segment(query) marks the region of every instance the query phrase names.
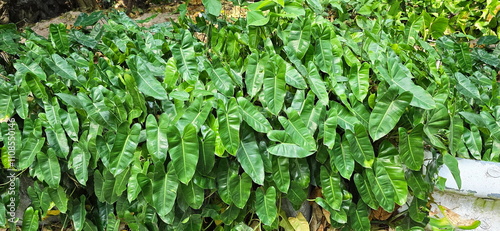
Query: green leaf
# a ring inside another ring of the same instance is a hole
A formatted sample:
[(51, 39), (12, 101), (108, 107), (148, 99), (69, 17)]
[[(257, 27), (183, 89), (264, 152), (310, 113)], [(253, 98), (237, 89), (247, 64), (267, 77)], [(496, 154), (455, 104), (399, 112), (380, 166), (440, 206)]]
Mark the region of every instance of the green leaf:
[(193, 37), (187, 29), (182, 32), (182, 43), (174, 43), (171, 47), (172, 54), (176, 61), (177, 67), (178, 65), (178, 70), (184, 80), (190, 84), (194, 84), (198, 79), (199, 73), (198, 69), (198, 65), (195, 54), (193, 41)]
[(247, 58), (248, 63), (246, 67), (245, 83), (247, 91), (251, 98), (258, 94), (263, 84), (264, 80), (265, 72), (265, 68), (269, 60), (270, 59), (266, 56), (259, 58), (259, 53), (251, 53)]
[(355, 124), (354, 133), (349, 130), (346, 131), (346, 138), (349, 143), (351, 152), (353, 159), (357, 162), (362, 166), (366, 168), (371, 168), (375, 157), (373, 148), (371, 142), (365, 129), (361, 124)]
[(395, 194), (394, 189), (391, 184), (391, 180), (384, 168), (375, 168), (375, 175), (372, 169), (365, 169), (366, 176), (371, 186), (375, 197), (383, 209), (388, 212), (392, 212), (394, 209), (394, 198)]
[(431, 36), (435, 39), (437, 39), (443, 35), (446, 30), (448, 26), (449, 19), (444, 17), (437, 17), (439, 18), (435, 18), (432, 23), (430, 28), (431, 34)]
[(331, 33), (329, 29), (325, 29), (322, 33), (320, 37), (321, 38), (316, 41), (315, 52), (315, 62), (321, 71), (325, 73), (330, 74), (332, 70), (333, 59), (333, 50), (332, 45), (330, 39), (330, 33)]
[(465, 128), (465, 130), (463, 136), (464, 141), (470, 153), (475, 159), (480, 160), (481, 160), (482, 145), (483, 143), (479, 130), (477, 126), (471, 125), (470, 130)]
[(336, 128), (337, 130), (337, 125), (338, 115), (337, 111), (335, 107), (332, 107), (328, 112), (328, 116), (326, 120), (324, 121), (323, 132), (323, 142), (330, 150), (334, 147), (337, 135)]
[(88, 179), (89, 173), (89, 164), (91, 157), (91, 155), (89, 151), (84, 149), (79, 145), (74, 145), (71, 153), (70, 160), (70, 166), (73, 170), (76, 178), (79, 183), (85, 186)]
[(460, 69), (466, 72), (471, 72), (472, 70), (472, 59), (470, 49), (468, 43), (463, 42), (461, 43), (455, 43), (453, 47), (454, 52), (455, 50), (457, 64)]
[(212, 101), (210, 100), (203, 100), (203, 97), (198, 97), (194, 99), (194, 100), (179, 120), (177, 125), (179, 129), (179, 130), (183, 130), (184, 127), (188, 124), (192, 124), (199, 130), (205, 122), (208, 116), (212, 109), (211, 104), (212, 106)]
[(399, 128), (399, 154), (403, 162), (408, 168), (412, 170), (419, 171), (423, 165), (424, 161), (423, 133), (423, 125), (419, 124), (408, 133), (406, 129), (402, 127)]
[(241, 120), (238, 111), (238, 106), (235, 98), (231, 98), (226, 106), (223, 101), (219, 99), (217, 111), (219, 126), (219, 131), (220, 137), (224, 146), (229, 153), (234, 155), (238, 149), (240, 141), (239, 133)]
[(193, 182), (195, 181), (190, 181), (187, 185), (181, 184), (180, 185), (180, 191), (179, 189), (180, 194), (191, 208), (196, 209), (200, 209), (203, 203), (204, 199), (204, 192), (203, 188), (200, 187)]
[(349, 80), (349, 86), (350, 86), (355, 97), (361, 102), (363, 102), (363, 101), (367, 95), (369, 88), (369, 82), (370, 64), (366, 62), (359, 67), (357, 66), (351, 68), (348, 76)]
[[(40, 99), (47, 100), (48, 96), (45, 87), (40, 80), (35, 74), (27, 73), (26, 77), (26, 81), (31, 91), (35, 97)], [(5, 111), (1, 114), (0, 115), (1, 116), (5, 113), (5, 114), (11, 116), (9, 112), (13, 110), (13, 106), (11, 101), (7, 100), (2, 100), (0, 106), (2, 106), (2, 108), (5, 108)], [(5, 118), (4, 117), (0, 117), (0, 119)], [(5, 99), (5, 96), (1, 98)], [(0, 94), (2, 93), (0, 90)]]
[(308, 71), (307, 80), (309, 85), (311, 89), (318, 98), (322, 105), (326, 106), (329, 102), (328, 92), (327, 92), (325, 84), (318, 72), (317, 68), (313, 62), (309, 62), (308, 65)]
[(273, 157), (272, 160), (272, 177), (279, 191), (283, 193), (287, 193), (290, 186), (290, 178), (289, 163), (289, 159), (284, 157)]
[(247, 13), (247, 24), (250, 26), (261, 26), (266, 25), (269, 21), (269, 17), (264, 16), (263, 12), (259, 10), (252, 10)]
[(241, 165), (243, 169), (251, 178), (254, 182), (260, 185), (264, 185), (264, 175), (265, 177), (264, 169), (264, 165), (261, 154), (253, 133), (250, 129), (245, 131), (246, 134), (241, 141), (236, 156)]
[(463, 121), (457, 113), (456, 115), (452, 116), (450, 116), (450, 125), (449, 129), (448, 138), (450, 154), (454, 155), (455, 156), (459, 150), (459, 148), (464, 146), (464, 144), (462, 140), (463, 132), (464, 132)]
[(173, 163), (175, 170), (175, 172), (179, 179), (182, 183), (187, 184), (192, 178), (195, 172), (197, 163), (199, 158), (199, 154), (198, 135), (195, 126), (189, 123), (184, 129), (182, 136), (179, 131), (175, 126), (170, 126), (168, 130), (169, 138), (169, 147), (170, 145), (169, 153)]
[(144, 193), (152, 194), (152, 205), (160, 216), (164, 216), (171, 212), (176, 201), (178, 185), (179, 185), (174, 167), (175, 167), (175, 163), (167, 165), (168, 172), (165, 174), (163, 165), (155, 166), (154, 176), (152, 180), (152, 191)]
[(96, 196), (100, 202), (114, 203), (118, 199), (117, 195), (113, 192), (113, 188), (115, 183), (115, 179), (111, 173), (106, 169), (104, 169), (102, 175), (99, 170), (95, 170), (94, 173), (94, 191)]
[(79, 120), (76, 113), (74, 108), (72, 107), (68, 107), (68, 111), (67, 112), (63, 109), (59, 109), (59, 115), (60, 119), (62, 122), (63, 127), (66, 132), (67, 136), (74, 141), (78, 141), (79, 125)]
[(248, 174), (246, 173), (242, 173), (241, 176), (237, 175), (233, 175), (229, 181), (229, 183), (231, 198), (235, 206), (242, 209), (245, 207), (250, 196), (252, 184), (252, 180)]
[(44, 179), (44, 180), (51, 188), (55, 188), (59, 187), (59, 183), (61, 179), (61, 169), (55, 152), (53, 148), (49, 148), (46, 154), (40, 151), (37, 155), (37, 162), (40, 166)]
[(370, 208), (374, 209), (378, 209), (379, 205), (377, 200), (372, 190), (372, 185), (371, 187), (370, 183), (364, 174), (362, 175), (358, 173), (354, 173), (354, 182), (363, 202), (367, 204)]
[(86, 199), (85, 200), (85, 195), (81, 195), (79, 200), (77, 199), (73, 201), (73, 206), (71, 215), (71, 219), (73, 222), (74, 229), (79, 231), (84, 229), (87, 211), (86, 213), (85, 203)]
[(66, 25), (62, 23), (58, 23), (60, 24), (51, 24), (49, 27), (49, 35), (53, 48), (64, 54), (68, 54), (70, 45), (67, 32), (66, 29)]
[(457, 90), (463, 95), (467, 97), (475, 99), (480, 100), (481, 98), (478, 88), (472, 83), (470, 79), (465, 76), (462, 73), (458, 72), (454, 74), (457, 81), (458, 85), (456, 85)]
[(203, 136), (205, 137), (199, 137), (199, 142), (200, 158), (197, 166), (200, 173), (205, 174), (209, 174), (212, 170), (215, 164), (215, 148), (216, 136), (214, 131), (212, 130), (208, 130), (208, 132)]
[(56, 189), (49, 188), (49, 193), (50, 197), (60, 211), (62, 213), (66, 213), (68, 206), (67, 207), (68, 202), (68, 198), (66, 193), (64, 189), (60, 186)]
[(52, 54), (51, 59), (46, 59), (46, 61), (50, 68), (59, 76), (63, 78), (71, 80), (79, 82), (78, 81), (77, 76), (74, 68), (63, 58), (57, 54)]
[(24, 76), (28, 73), (31, 73), (35, 75), (39, 79), (45, 81), (47, 77), (45, 72), (40, 66), (38, 63), (31, 60), (29, 60), (29, 63), (26, 63), (27, 59), (22, 61), (17, 61), (17, 62), (13, 64), (17, 71), (16, 75)]
[(277, 156), (279, 156), (291, 158), (303, 158), (311, 155), (315, 152), (313, 151), (309, 151), (295, 144), (289, 143), (281, 143), (268, 147), (267, 151), (271, 154)]
[(369, 124), (369, 129), (370, 135), (374, 141), (378, 140), (389, 133), (395, 126), (401, 117), (404, 113), (406, 108), (409, 104), (413, 96), (408, 92), (404, 92), (398, 96), (397, 89), (395, 88), (389, 88), (388, 92), (387, 92), (379, 99), (370, 115)]
[(95, 11), (90, 14), (82, 13), (81, 13), (76, 20), (74, 24), (74, 26), (80, 26), (84, 27), (91, 26), (97, 23), (104, 15), (102, 11)]
[(286, 71), (285, 80), (287, 84), (294, 87), (298, 89), (303, 89), (307, 88), (307, 84), (303, 77), (297, 70), (297, 69), (290, 64), (288, 63), (286, 63)]
[(461, 181), (460, 170), (458, 167), (458, 163), (457, 159), (453, 156), (448, 154), (443, 154), (443, 161), (444, 163), (448, 168), (452, 174), (456, 182), (459, 189), (461, 188)]
[(276, 189), (271, 186), (264, 191), (264, 187), (259, 187), (256, 191), (256, 200), (255, 204), (256, 212), (258, 216), (262, 223), (266, 225), (270, 225), (274, 222), (278, 215), (277, 211), (276, 200)]
[(39, 227), (39, 212), (38, 210), (34, 210), (31, 206), (25, 209), (23, 217), (22, 226), (23, 230), (32, 231), (37, 231)]
[(133, 125), (131, 130), (128, 123), (124, 123), (119, 126), (113, 146), (110, 153), (110, 162), (108, 167), (111, 173), (116, 176), (126, 169), (129, 166), (133, 159), (134, 153), (137, 147), (141, 130), (141, 125), (137, 123)]
[(269, 122), (259, 111), (257, 107), (253, 105), (250, 101), (243, 97), (238, 97), (239, 111), (241, 115), (243, 120), (256, 131), (259, 132), (264, 133), (268, 133), (272, 128)]
[(289, 35), (288, 40), (287, 46), (292, 49), (296, 55), (297, 59), (302, 59), (308, 49), (310, 44), (311, 32), (311, 23), (308, 21), (304, 21), (304, 18), (299, 17), (294, 20), (291, 26), (291, 30)]
[(324, 197), (330, 207), (335, 210), (340, 210), (342, 202), (342, 191), (340, 178), (337, 174), (333, 174), (328, 171), (324, 166), (321, 166), (320, 175), (321, 184), (322, 190)]
[(234, 87), (233, 81), (225, 69), (221, 67), (217, 67), (219, 68), (208, 68), (207, 71), (209, 75), (214, 82), (215, 86), (219, 92), (229, 97), (233, 95), (235, 86)]
[(337, 141), (333, 149), (330, 154), (330, 165), (333, 167), (334, 166), (345, 179), (350, 179), (351, 176), (354, 170), (355, 162), (349, 146), (348, 140), (345, 138), (341, 141), (340, 137), (338, 134), (336, 137)]
[(399, 205), (404, 205), (407, 201), (408, 191), (408, 187), (407, 182), (404, 175), (404, 170), (400, 163), (395, 159), (386, 159), (378, 158), (374, 168), (384, 168), (385, 173), (389, 176), (391, 186), (394, 190), (394, 201)]
[(298, 145), (304, 149), (308, 151), (316, 151), (316, 143), (313, 137), (310, 133), (306, 126), (298, 114), (295, 110), (290, 108), (287, 112), (289, 120), (281, 116), (278, 117), (280, 123), (284, 127), (286, 132), (291, 138), (294, 143)]
[(380, 73), (379, 77), (388, 82), (391, 86), (395, 86), (399, 89), (399, 93), (401, 94), (406, 91), (411, 92), (413, 95), (410, 105), (424, 109), (433, 109), (437, 106), (435, 102), (431, 95), (427, 92), (420, 86), (416, 85), (412, 80), (413, 77), (410, 70), (400, 62), (400, 60), (394, 55), (389, 56), (391, 57), (387, 57), (385, 65), (376, 65), (377, 69)]
[(143, 60), (140, 56), (132, 55), (127, 58), (126, 62), (131, 71), (131, 73), (135, 80), (137, 84), (138, 88), (144, 95), (152, 97), (159, 100), (164, 100), (168, 99), (166, 90), (161, 84), (155, 77), (150, 69), (146, 60)]
[(217, 17), (219, 16), (222, 8), (222, 4), (221, 4), (220, 0), (203, 0), (202, 2), (205, 7), (206, 12)]
[(168, 148), (168, 137), (167, 139), (169, 119), (166, 113), (161, 114), (159, 120), (159, 124), (154, 115), (151, 114), (147, 116), (146, 123), (147, 147), (148, 151), (153, 159), (153, 163), (163, 163), (166, 159)]
[(278, 115), (283, 107), (286, 91), (285, 87), (286, 85), (285, 80), (286, 64), (284, 60), (279, 56), (274, 56), (280, 58), (274, 58), (274, 65), (273, 65), (276, 70), (274, 75), (267, 75), (264, 79), (264, 99), (269, 110), (273, 115)]
[(349, 209), (349, 222), (354, 230), (370, 230), (371, 225), (370, 224), (369, 215), (369, 211), (366, 205), (362, 201), (358, 201), (358, 204), (352, 203)]
[(45, 142), (45, 137), (35, 137), (35, 135), (31, 134), (30, 134), (25, 143), (19, 155), (19, 163), (18, 168), (21, 169), (25, 169), (29, 167), (33, 162), (36, 155), (39, 153), (43, 146)]

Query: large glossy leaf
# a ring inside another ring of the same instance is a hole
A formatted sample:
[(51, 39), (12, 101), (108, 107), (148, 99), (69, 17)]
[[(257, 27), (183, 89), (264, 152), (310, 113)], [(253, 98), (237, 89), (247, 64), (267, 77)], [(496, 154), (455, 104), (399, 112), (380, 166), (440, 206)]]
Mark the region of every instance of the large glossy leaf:
[(34, 74), (38, 78), (45, 81), (47, 77), (45, 72), (40, 66), (38, 63), (31, 60), (21, 60), (13, 64), (17, 71), (16, 75), (23, 76), (24, 76), (28, 73), (30, 73)]
[(267, 151), (271, 154), (273, 155), (291, 158), (303, 158), (313, 154), (315, 152), (313, 151), (309, 151), (295, 144), (291, 143), (280, 143), (275, 145), (268, 147)]
[(231, 98), (226, 106), (223, 101), (219, 99), (218, 105), (217, 112), (219, 124), (219, 131), (220, 137), (224, 146), (229, 153), (234, 155), (238, 149), (240, 140), (239, 133), (241, 120), (238, 111), (238, 106), (235, 98)]
[(168, 130), (169, 138), (169, 144), (170, 148), (169, 150), (170, 158), (172, 159), (176, 174), (178, 178), (182, 183), (187, 184), (192, 178), (195, 172), (197, 163), (199, 158), (199, 154), (198, 135), (195, 126), (189, 123), (184, 129), (182, 136), (178, 129), (174, 126), (170, 126)]
[(325, 28), (320, 37), (321, 38), (316, 41), (315, 52), (315, 62), (319, 68), (322, 72), (330, 74), (332, 70), (333, 58), (334, 60), (333, 56), (332, 45), (330, 39), (330, 30)]
[(74, 141), (78, 141), (79, 125), (79, 120), (76, 113), (75, 109), (72, 107), (68, 107), (68, 111), (67, 112), (63, 109), (59, 109), (59, 116), (62, 123), (64, 129), (69, 138)]
[(330, 165), (335, 167), (340, 172), (341, 176), (349, 180), (354, 170), (355, 162), (352, 156), (351, 150), (348, 141), (345, 137), (341, 142), (339, 134), (337, 136), (337, 141), (333, 149), (330, 153)]
[(320, 103), (325, 106), (328, 104), (329, 100), (328, 93), (326, 89), (325, 83), (320, 75), (314, 63), (309, 61), (308, 66), (308, 71), (307, 80), (309, 85), (311, 89), (318, 98)]
[(68, 54), (70, 45), (69, 41), (68, 36), (66, 29), (66, 25), (62, 23), (58, 24), (51, 24), (49, 27), (49, 35), (53, 48), (59, 51), (64, 54)]
[(114, 193), (113, 192), (113, 188), (115, 184), (115, 179), (113, 175), (106, 169), (104, 169), (102, 175), (99, 170), (95, 170), (93, 175), (94, 177), (94, 191), (97, 198), (100, 202), (115, 203), (118, 198), (118, 196)]
[(242, 117), (242, 119), (256, 131), (258, 132), (265, 133), (269, 132), (272, 128), (268, 120), (259, 112), (258, 108), (251, 103), (248, 99), (241, 97), (240, 96), (237, 100), (239, 105), (239, 111)]
[(297, 70), (297, 69), (290, 64), (288, 63), (286, 63), (286, 71), (285, 80), (287, 84), (294, 87), (298, 89), (303, 89), (307, 88), (307, 84), (303, 77)]
[(361, 124), (355, 124), (354, 133), (350, 131), (346, 131), (346, 139), (348, 140), (351, 152), (354, 160), (366, 168), (371, 168), (375, 157), (373, 148), (371, 142), (365, 129)]
[(482, 145), (483, 141), (478, 128), (477, 126), (471, 125), (470, 130), (469, 129), (465, 129), (463, 136), (464, 141), (470, 153), (474, 158), (479, 160), (481, 159)]
[(204, 192), (203, 188), (200, 187), (193, 182), (195, 181), (191, 181), (186, 185), (182, 184), (178, 185), (180, 186), (180, 191), (179, 189), (180, 194), (190, 207), (194, 209), (200, 209), (203, 203), (204, 199)]
[(134, 153), (137, 147), (140, 133), (141, 129), (141, 125), (136, 123), (130, 128), (128, 123), (123, 123), (118, 129), (112, 148), (110, 152), (110, 162), (108, 167), (111, 173), (116, 176), (126, 169), (133, 160)]
[(335, 210), (340, 210), (342, 202), (342, 189), (340, 183), (340, 178), (338, 174), (331, 173), (323, 166), (321, 166), (320, 175), (322, 190), (324, 197), (330, 207)]
[(463, 42), (461, 43), (455, 43), (453, 47), (453, 49), (457, 55), (456, 58), (458, 66), (460, 69), (466, 72), (470, 72), (472, 69), (472, 59), (470, 49), (467, 43)]
[(198, 65), (196, 60), (193, 42), (193, 37), (188, 30), (183, 30), (182, 43), (174, 43), (171, 47), (172, 54), (176, 61), (178, 68), (179, 72), (184, 80), (193, 85), (198, 79), (199, 72), (198, 69)]
[(338, 114), (336, 108), (332, 107), (328, 112), (327, 118), (324, 122), (323, 129), (323, 144), (327, 146), (331, 150), (334, 146), (336, 141), (337, 133), (336, 131), (337, 127)]
[(408, 187), (407, 182), (404, 175), (404, 170), (403, 168), (397, 159), (386, 159), (378, 158), (374, 168), (384, 168), (385, 173), (389, 176), (392, 188), (394, 189), (394, 200), (396, 204), (401, 205), (405, 204), (407, 201), (408, 191)]
[(354, 182), (362, 200), (371, 208), (374, 209), (378, 209), (379, 205), (377, 199), (376, 199), (371, 187), (370, 183), (367, 178), (365, 174), (361, 175), (360, 173), (355, 173), (354, 176)]
[(24, 169), (30, 166), (33, 162), (37, 154), (39, 153), (43, 146), (45, 142), (45, 138), (43, 137), (35, 137), (35, 135), (31, 134), (30, 135), (27, 139), (19, 155), (19, 163), (17, 167), (20, 169)]
[(69, 153), (69, 147), (67, 138), (65, 133), (61, 125), (59, 124), (54, 124), (53, 127), (49, 127), (45, 128), (45, 132), (47, 139), (48, 144), (51, 146), (59, 157), (63, 157), (65, 158)]
[(417, 171), (423, 166), (424, 158), (423, 135), (423, 126), (424, 125), (420, 124), (414, 128), (408, 133), (406, 129), (402, 127), (399, 128), (399, 154), (404, 164), (410, 169)]
[(241, 165), (244, 170), (251, 178), (255, 183), (262, 185), (264, 184), (264, 175), (265, 177), (264, 169), (264, 165), (261, 154), (253, 133), (251, 130), (246, 130), (245, 135), (241, 141), (236, 156)]
[(306, 126), (298, 114), (294, 109), (290, 109), (287, 111), (288, 119), (281, 116), (278, 117), (279, 121), (284, 128), (286, 132), (291, 138), (294, 143), (298, 145), (304, 149), (308, 151), (312, 151), (316, 150), (316, 143), (313, 137), (310, 133)]
[(451, 154), (455, 156), (459, 150), (460, 148), (465, 146), (463, 141), (462, 138), (464, 130), (463, 123), (463, 121), (458, 114), (457, 115), (451, 116), (450, 117), (450, 124), (448, 138), (448, 146)]
[(205, 7), (207, 13), (215, 16), (219, 16), (222, 8), (222, 4), (221, 4), (220, 0), (203, 0), (202, 2)]
[(72, 201), (73, 203), (71, 214), (71, 220), (72, 218), (74, 228), (78, 231), (83, 230), (85, 224), (86, 216), (87, 212), (85, 206), (85, 202), (86, 200), (85, 195), (81, 195), (79, 199)]
[(63, 78), (71, 80), (76, 81), (78, 82), (77, 75), (74, 68), (67, 62), (64, 58), (57, 54), (53, 54), (49, 60), (48, 58), (45, 60), (51, 69), (59, 76)]
[(255, 206), (257, 215), (264, 225), (271, 225), (277, 217), (278, 213), (277, 214), (276, 197), (276, 189), (271, 186), (264, 191), (264, 187), (259, 187), (256, 191), (256, 201)]
[(378, 140), (389, 133), (395, 126), (405, 111), (406, 108), (409, 104), (412, 98), (411, 94), (407, 92), (403, 92), (402, 94), (398, 95), (398, 90), (395, 88), (389, 88), (388, 92), (387, 92), (379, 99), (370, 115), (369, 124), (369, 129), (370, 135), (374, 141)]
[(394, 208), (394, 196), (395, 194), (394, 189), (391, 184), (391, 180), (384, 168), (375, 168), (375, 175), (372, 169), (365, 169), (366, 176), (372, 188), (373, 193), (379, 204), (385, 211), (392, 212)]
[(366, 62), (360, 66), (356, 66), (351, 68), (348, 76), (349, 80), (349, 84), (355, 97), (361, 102), (363, 102), (363, 101), (367, 95), (369, 87), (369, 80), (370, 64)]
[(163, 163), (166, 159), (168, 147), (168, 140), (167, 135), (168, 131), (169, 119), (167, 115), (165, 114), (160, 115), (159, 121), (158, 123), (154, 115), (150, 114), (147, 118), (146, 123), (147, 144), (147, 148), (152, 158), (154, 163)]
[(64, 189), (60, 186), (56, 189), (49, 188), (49, 193), (50, 197), (60, 211), (60, 212), (65, 213), (66, 213), (68, 206), (68, 197)]
[(200, 154), (199, 156), (200, 158), (198, 162), (198, 170), (203, 174), (209, 174), (212, 170), (215, 164), (215, 148), (216, 136), (214, 131), (210, 129), (204, 136), (205, 137), (199, 137), (199, 148)]
[(264, 99), (268, 108), (270, 112), (277, 116), (283, 107), (286, 92), (285, 88), (286, 84), (285, 82), (286, 64), (284, 60), (279, 56), (275, 56), (273, 64), (275, 71), (274, 75), (267, 75), (264, 79)]
[(252, 184), (252, 180), (248, 174), (247, 173), (243, 173), (240, 175), (232, 175), (230, 181), (229, 179), (229, 183), (231, 198), (235, 206), (239, 208), (243, 208), (245, 207), (250, 196)]
[(184, 127), (188, 124), (192, 124), (196, 126), (197, 130), (202, 127), (209, 114), (212, 109), (211, 105), (213, 101), (211, 100), (203, 100), (203, 97), (198, 97), (194, 99), (194, 100), (179, 120), (177, 125), (178, 125), (179, 130), (183, 130)]
[(461, 188), (461, 179), (460, 170), (458, 167), (458, 163), (457, 159), (453, 156), (445, 153), (444, 155), (443, 153), (443, 161), (444, 163), (448, 168), (452, 174), (454, 178), (459, 189)]
[(259, 53), (251, 53), (247, 58), (248, 63), (246, 68), (245, 83), (248, 95), (253, 98), (259, 92), (263, 85), (265, 72), (265, 68), (269, 60), (268, 56), (259, 57)]
[(144, 60), (139, 56), (129, 56), (127, 60), (127, 65), (128, 65), (139, 89), (144, 95), (152, 97), (159, 100), (164, 100), (168, 99), (166, 90), (164, 88), (161, 84), (155, 77), (150, 69), (147, 64), (148, 64), (146, 60)]
[(368, 207), (362, 201), (358, 201), (358, 204), (352, 203), (349, 209), (349, 218), (351, 225), (354, 230), (370, 230), (371, 225), (370, 227), (369, 212)]
[(380, 73), (379, 77), (380, 77), (387, 82), (392, 86), (396, 86), (399, 90), (400, 94), (406, 91), (410, 92), (414, 95), (409, 105), (426, 109), (432, 109), (436, 107), (436, 104), (432, 96), (421, 87), (413, 83), (412, 79), (413, 77), (409, 69), (401, 63), (399, 59), (394, 55), (390, 55), (392, 56), (387, 57), (385, 65), (377, 65), (377, 69)]
[(57, 188), (61, 179), (61, 170), (58, 159), (54, 150), (55, 149), (49, 148), (46, 153), (40, 152), (37, 155), (37, 162), (42, 172), (44, 179), (51, 188)]
[(466, 97), (475, 99), (480, 100), (481, 98), (480, 93), (477, 87), (472, 83), (470, 79), (459, 72), (458, 72), (453, 76), (455, 76), (457, 83), (456, 87), (459, 92)]
[(283, 193), (287, 193), (290, 186), (290, 178), (289, 163), (289, 159), (285, 157), (273, 157), (272, 162), (272, 177), (279, 191)]
[(152, 191), (146, 193), (152, 193), (152, 198), (153, 203), (152, 205), (160, 216), (164, 216), (168, 214), (173, 208), (177, 194), (177, 189), (179, 184), (177, 178), (174, 168), (171, 163), (167, 166), (168, 170), (166, 174), (163, 168), (163, 165), (155, 166), (154, 176), (152, 180)]
[(24, 212), (23, 220), (22, 222), (22, 226), (23, 230), (32, 231), (37, 231), (39, 227), (39, 212), (38, 210), (34, 210), (33, 207), (29, 206)]
[(89, 164), (91, 156), (90, 152), (79, 145), (74, 145), (70, 157), (70, 166), (73, 170), (76, 178), (79, 183), (85, 186), (89, 176)]
[(287, 46), (291, 48), (295, 52), (297, 59), (302, 59), (307, 51), (310, 44), (311, 34), (311, 24), (306, 20), (302, 18), (298, 17), (298, 18), (294, 20), (292, 24)]

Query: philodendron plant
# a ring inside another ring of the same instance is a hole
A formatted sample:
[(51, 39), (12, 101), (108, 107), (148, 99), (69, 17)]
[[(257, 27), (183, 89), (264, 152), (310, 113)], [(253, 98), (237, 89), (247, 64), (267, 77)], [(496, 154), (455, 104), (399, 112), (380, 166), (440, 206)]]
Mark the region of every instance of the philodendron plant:
[[(498, 161), (500, 150), (500, 111), (497, 73), (499, 65), (498, 38), (488, 26), (476, 28), (473, 35), (462, 34), (470, 29), (446, 16), (451, 11), (470, 10), (473, 6), (432, 8), (418, 7), (410, 1), (383, 3), (371, 1), (278, 1), (266, 0), (247, 5), (247, 17), (228, 19), (220, 16), (221, 6), (217, 0), (206, 0), (206, 14), (192, 20), (181, 5), (179, 20), (144, 28), (121, 12), (82, 14), (70, 30), (65, 24), (51, 25), (49, 38), (41, 37), (28, 28), (20, 33), (14, 25), (0, 25), (0, 108), (3, 175), (0, 226), (13, 228), (19, 220), (23, 230), (37, 230), (47, 217), (58, 211), (62, 226), (77, 230), (115, 230), (125, 227), (131, 230), (278, 230), (303, 230), (309, 226), (303, 216), (289, 217), (280, 205), (287, 201), (297, 209), (307, 200), (326, 214), (329, 227), (345, 230), (369, 230), (373, 224), (390, 226), (398, 230), (420, 230), (429, 222), (429, 196), (435, 185), (442, 187), (444, 181), (436, 176), (437, 168), (444, 163), (449, 167), (460, 185), (456, 156)], [(11, 216), (11, 203), (18, 205), (24, 192), (31, 200), (22, 217)], [(373, 216), (375, 211), (389, 214), (390, 219)], [(489, 4), (483, 15), (495, 15)], [(431, 154), (424, 165), (424, 149)], [(480, 36), (475, 45), (466, 42)], [(479, 26), (486, 19), (476, 18)], [(18, 184), (24, 177), (32, 180)]]

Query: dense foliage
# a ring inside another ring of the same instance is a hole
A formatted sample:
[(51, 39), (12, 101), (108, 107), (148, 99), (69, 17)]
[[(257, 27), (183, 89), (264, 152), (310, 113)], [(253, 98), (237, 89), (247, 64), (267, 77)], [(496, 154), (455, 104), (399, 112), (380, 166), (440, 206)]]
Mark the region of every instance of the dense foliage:
[[(249, 230), (254, 221), (267, 230), (279, 229), (293, 230), (297, 223), (288, 218), (281, 205), (289, 202), (298, 210), (313, 189), (322, 191), (310, 200), (329, 212), (331, 226), (348, 230), (370, 230), (370, 212), (380, 208), (391, 213), (401, 206), (408, 208), (383, 223), (400, 230), (421, 229), (430, 221), (438, 227), (454, 228), (456, 224), (428, 216), (429, 195), (435, 186), (443, 187), (443, 180), (436, 177), (437, 168), (444, 163), (453, 171), (456, 182), (461, 185), (455, 156), (496, 161), (500, 159), (500, 113), (497, 71), (500, 64), (496, 22), (498, 6), (489, 2), (443, 1), (439, 4), (429, 1), (295, 1), (265, 0), (248, 5), (247, 17), (227, 19), (219, 17), (221, 6), (217, 0), (206, 0), (206, 13), (193, 20), (186, 15), (185, 6), (181, 6), (178, 21), (144, 28), (121, 12), (82, 14), (71, 29), (64, 25), (50, 25), (50, 38), (43, 38), (28, 29), (21, 33), (12, 25), (0, 25), (0, 48), (3, 58), (0, 67), (0, 108), (2, 152), (2, 179), (9, 179), (10, 169), (35, 180), (27, 190), (31, 203), (24, 213), (23, 230), (37, 230), (39, 222), (56, 207), (64, 225), (79, 230), (117, 230), (121, 223), (133, 230)], [(0, 204), (0, 226), (10, 226), (5, 208), (11, 199), (6, 181)], [(16, 150), (14, 161), (8, 156), (12, 146)], [(429, 150), (428, 160), (424, 161), (424, 150)]]

